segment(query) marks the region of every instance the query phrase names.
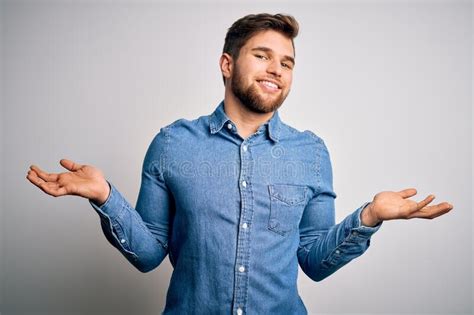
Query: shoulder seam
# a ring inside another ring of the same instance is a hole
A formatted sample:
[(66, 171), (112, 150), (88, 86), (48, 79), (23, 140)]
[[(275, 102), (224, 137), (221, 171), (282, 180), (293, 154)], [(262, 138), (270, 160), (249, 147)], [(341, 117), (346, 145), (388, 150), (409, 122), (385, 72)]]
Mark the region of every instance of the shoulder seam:
[(304, 130), (303, 133), (305, 133), (309, 135), (310, 135), (311, 139), (315, 141), (316, 143), (320, 144), (324, 144), (324, 142), (322, 138), (318, 136), (313, 132), (310, 130)]

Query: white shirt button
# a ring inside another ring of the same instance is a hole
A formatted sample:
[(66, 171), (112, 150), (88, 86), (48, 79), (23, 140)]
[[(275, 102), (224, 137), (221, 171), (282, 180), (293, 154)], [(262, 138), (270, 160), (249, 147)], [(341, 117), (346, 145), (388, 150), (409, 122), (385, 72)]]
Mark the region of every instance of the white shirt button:
[(243, 223), (242, 226), (243, 229), (247, 229), (248, 226), (247, 223)]
[(243, 151), (247, 152), (245, 151), (247, 151), (247, 147), (245, 144), (243, 147)]
[(339, 254), (341, 252), (338, 250), (336, 250), (335, 253)]
[(120, 241), (122, 244), (126, 242), (126, 240), (125, 239), (121, 239)]
[(247, 186), (247, 184), (245, 180), (243, 181), (242, 182), (242, 186), (245, 187)]
[(228, 129), (232, 129), (232, 124), (230, 123), (228, 123), (227, 126)]
[(240, 308), (238, 308), (237, 311), (237, 315), (242, 315), (243, 313), (242, 309)]
[(239, 269), (239, 271), (243, 273), (245, 271), (245, 267), (244, 266), (240, 266)]

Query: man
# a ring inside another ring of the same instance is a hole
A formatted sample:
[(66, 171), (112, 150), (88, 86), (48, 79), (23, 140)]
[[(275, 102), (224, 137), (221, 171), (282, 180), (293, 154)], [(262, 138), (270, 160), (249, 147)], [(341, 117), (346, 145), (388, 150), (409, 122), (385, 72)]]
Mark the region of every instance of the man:
[(370, 244), (370, 236), (380, 228), (383, 220), (421, 218), (433, 218), (449, 212), (453, 207), (447, 202), (429, 206), (435, 197), (431, 195), (420, 202), (410, 200), (416, 193), (416, 189), (406, 189), (399, 192), (381, 192), (336, 225), (330, 156), (323, 140), (309, 130), (301, 132), (281, 122), (278, 112), (290, 90), (295, 59), (294, 40), (298, 32), (298, 24), (292, 16), (260, 14), (245, 16), (234, 23), (227, 33), (220, 65), (225, 87), (224, 99), (211, 115), (200, 117), (192, 121), (181, 119), (161, 129), (148, 148), (143, 165), (141, 186), (136, 207), (132, 207), (98, 169), (88, 165), (80, 165), (65, 159), (59, 161), (69, 172), (50, 175), (33, 165), (26, 178), (52, 196), (75, 195), (87, 198), (100, 217), (103, 231), (108, 240), (140, 271), (147, 272), (157, 267), (168, 254), (174, 268), (167, 296), (164, 314), (307, 314), (306, 309), (297, 291), (298, 264), (311, 279), (320, 281), (366, 251)]

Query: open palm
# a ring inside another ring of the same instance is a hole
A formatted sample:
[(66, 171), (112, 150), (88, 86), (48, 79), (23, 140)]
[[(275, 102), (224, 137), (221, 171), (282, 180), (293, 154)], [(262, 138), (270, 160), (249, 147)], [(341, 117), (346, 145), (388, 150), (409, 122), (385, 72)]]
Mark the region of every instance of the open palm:
[(60, 164), (70, 172), (60, 173), (47, 173), (43, 171), (38, 167), (34, 165), (30, 166), (30, 170), (28, 172), (27, 179), (46, 193), (55, 197), (66, 195), (75, 195), (90, 199), (102, 204), (107, 198), (109, 190), (109, 186), (104, 177), (103, 173), (99, 169), (89, 165), (82, 165), (66, 159), (61, 159)]
[(424, 200), (418, 202), (408, 199), (417, 193), (416, 189), (410, 188), (398, 192), (386, 191), (376, 194), (370, 208), (371, 215), (378, 221), (398, 219), (404, 219), (419, 218), (432, 219), (448, 212), (454, 207), (451, 204), (444, 202), (434, 205), (428, 205), (434, 200), (435, 196), (431, 195), (427, 196)]

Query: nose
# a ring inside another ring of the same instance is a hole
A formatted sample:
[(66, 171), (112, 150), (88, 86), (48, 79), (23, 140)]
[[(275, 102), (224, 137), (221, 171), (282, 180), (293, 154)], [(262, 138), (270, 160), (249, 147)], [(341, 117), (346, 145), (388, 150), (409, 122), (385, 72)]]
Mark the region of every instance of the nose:
[(273, 60), (268, 64), (267, 71), (267, 72), (272, 74), (278, 77), (281, 77), (282, 71), (282, 67), (279, 61), (277, 60)]

